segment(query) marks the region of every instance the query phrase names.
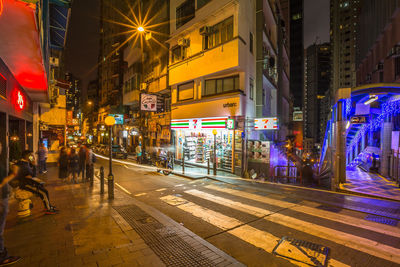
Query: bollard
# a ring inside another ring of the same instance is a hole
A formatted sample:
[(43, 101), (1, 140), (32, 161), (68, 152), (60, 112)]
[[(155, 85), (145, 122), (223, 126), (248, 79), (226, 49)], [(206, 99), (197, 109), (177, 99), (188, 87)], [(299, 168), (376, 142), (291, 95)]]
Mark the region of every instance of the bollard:
[(114, 176), (111, 174), (110, 174), (107, 179), (108, 179), (108, 199), (110, 200), (114, 199)]
[(100, 168), (100, 194), (104, 194), (104, 168), (102, 165)]
[(207, 161), (207, 173), (209, 176), (210, 172), (210, 158), (208, 158)]
[(183, 175), (185, 171), (184, 168), (185, 157), (183, 154), (182, 163), (182, 173)]

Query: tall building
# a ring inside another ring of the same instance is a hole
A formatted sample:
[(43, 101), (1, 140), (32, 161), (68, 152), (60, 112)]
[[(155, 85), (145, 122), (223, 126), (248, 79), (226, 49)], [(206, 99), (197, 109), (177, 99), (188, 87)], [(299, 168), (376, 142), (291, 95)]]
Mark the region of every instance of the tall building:
[[(168, 83), (168, 74), (169, 52), (167, 41), (169, 37), (169, 32), (170, 28), (169, 17), (170, 10), (169, 5), (169, 1), (161, 0), (154, 0), (148, 1), (136, 0), (131, 2), (134, 12), (138, 18), (140, 12), (147, 15), (148, 25), (149, 29), (143, 25), (144, 32), (137, 32), (138, 38), (129, 42), (123, 53), (127, 68), (125, 69), (123, 79), (124, 84), (123, 89), (123, 103), (126, 108), (127, 125), (130, 130), (122, 142), (127, 146), (134, 148), (140, 141), (143, 146), (159, 147), (170, 143), (171, 134), (170, 133), (170, 114), (171, 92)], [(143, 111), (140, 104), (140, 99), (146, 96), (155, 97), (157, 101), (156, 105), (151, 110)]]
[(359, 16), (361, 4), (363, 0), (330, 0), (330, 35), (332, 72), (331, 83), (332, 97), (339, 88), (348, 88), (356, 86), (356, 62), (358, 51), (357, 40), (359, 25)]
[(327, 113), (324, 109), (330, 109), (329, 105), (322, 105), (324, 99), (330, 87), (330, 59), (331, 55), (330, 46), (327, 42), (323, 44), (313, 44), (306, 49), (306, 54), (305, 58), (306, 64), (304, 94), (303, 104), (304, 112), (304, 137), (307, 138), (312, 139), (314, 144), (323, 142), (324, 132), (322, 132), (324, 128), (323, 124), (326, 123), (327, 119), (320, 116)]
[[(170, 5), (170, 36), (169, 84), (171, 88), (171, 124), (173, 145), (177, 162), (185, 158), (185, 162), (190, 162), (199, 166), (206, 166), (208, 158), (212, 160), (212, 149), (216, 141), (217, 168), (241, 174), (249, 168), (267, 167), (270, 162), (270, 149), (273, 145), (273, 141), (283, 141), (287, 134), (287, 128), (289, 121), (289, 72), (288, 23), (284, 22), (289, 16), (288, 1), (236, 0), (185, 0), (171, 0)], [(260, 121), (255, 126), (255, 118), (269, 118)], [(265, 149), (262, 156), (258, 150), (262, 145)], [(243, 145), (248, 143), (248, 157)], [(271, 130), (258, 130), (259, 126)], [(260, 170), (268, 174), (269, 170)]]
[(304, 58), (304, 52), (303, 35), (304, 29), (303, 25), (304, 9), (304, 0), (291, 0), (290, 3), (290, 69), (290, 91), (293, 96), (294, 101), (293, 102), (294, 107), (302, 107), (303, 92)]
[(124, 43), (123, 43), (127, 38), (125, 33), (128, 29), (120, 24), (131, 23), (125, 19), (124, 14), (129, 14), (127, 5), (128, 1), (113, 1), (101, 0), (100, 15), (100, 45), (99, 68), (98, 72), (99, 80), (99, 121), (102, 122), (107, 115), (111, 113), (123, 113), (122, 102), (122, 94), (124, 63), (122, 50)]
[(81, 81), (71, 73), (66, 73), (65, 76), (65, 80), (69, 83), (69, 87), (66, 91), (66, 106), (67, 110), (69, 110), (73, 111), (74, 117), (78, 114), (81, 108), (81, 103), (82, 99), (81, 96), (82, 92), (81, 87)]

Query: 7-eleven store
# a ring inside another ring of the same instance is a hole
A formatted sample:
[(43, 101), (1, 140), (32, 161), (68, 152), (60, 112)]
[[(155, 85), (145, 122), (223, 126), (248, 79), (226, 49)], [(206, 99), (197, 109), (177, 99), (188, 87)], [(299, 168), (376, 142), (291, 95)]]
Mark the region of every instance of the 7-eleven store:
[(217, 166), (218, 169), (232, 172), (235, 164), (233, 160), (232, 147), (235, 147), (235, 139), (238, 139), (235, 134), (233, 128), (234, 120), (227, 117), (213, 117), (209, 118), (177, 119), (171, 121), (171, 126), (173, 138), (173, 143), (175, 147), (175, 158), (181, 162), (184, 156), (185, 164), (190, 164), (194, 166), (206, 167), (209, 159), (211, 167), (213, 160), (214, 134), (216, 131), (216, 144)]

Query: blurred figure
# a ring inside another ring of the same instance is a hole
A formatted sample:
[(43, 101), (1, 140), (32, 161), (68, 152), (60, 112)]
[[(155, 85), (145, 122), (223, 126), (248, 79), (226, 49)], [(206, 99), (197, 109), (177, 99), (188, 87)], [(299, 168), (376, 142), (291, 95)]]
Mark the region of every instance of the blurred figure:
[[(9, 189), (8, 182), (15, 178), (18, 171), (18, 169), (16, 166), (12, 169), (12, 173), (8, 176), (6, 176), (6, 170), (1, 168), (0, 169), (0, 198), (1, 196), (0, 203), (0, 266), (9, 265), (15, 263), (22, 258), (18, 256), (9, 256), (6, 249), (4, 245), (4, 240), (3, 235), (6, 222), (6, 218), (8, 213), (8, 205)], [(0, 141), (0, 155), (2, 152), (2, 144)]]
[(86, 178), (89, 180), (93, 179), (94, 172), (93, 167), (94, 169), (94, 164), (96, 160), (96, 158), (90, 146), (91, 145), (87, 145), (86, 150), (86, 160), (85, 158), (86, 164)]
[(47, 190), (44, 186), (43, 182), (34, 177), (36, 176), (34, 166), (34, 158), (31, 151), (25, 150), (22, 155), (22, 159), (18, 161), (17, 165), (19, 168), (16, 178), (14, 179), (16, 183), (13, 182), (12, 186), (19, 187), (20, 189), (28, 191), (38, 196), (42, 199), (45, 210), (46, 208), (45, 214), (55, 214), (59, 211), (55, 207), (50, 204), (49, 194)]
[(72, 180), (70, 180), (74, 183), (77, 183), (77, 176), (79, 169), (79, 157), (76, 153), (75, 149), (73, 148), (72, 148), (69, 156), (68, 157), (68, 167), (69, 175), (67, 176), (72, 176)]
[[(85, 171), (86, 163), (87, 153), (87, 149), (85, 145), (80, 145), (79, 152), (78, 151), (79, 158), (79, 162), (78, 175), (79, 178), (80, 174), (81, 172), (82, 174), (82, 182), (86, 181), (85, 180)], [(87, 172), (86, 175), (87, 177)]]
[(142, 149), (140, 144), (136, 146), (136, 155), (138, 163), (141, 163), (142, 155)]
[(63, 146), (60, 151), (59, 162), (58, 161), (59, 171), (59, 178), (65, 180), (68, 176), (68, 156), (65, 148)]
[(48, 151), (43, 142), (40, 145), (40, 146), (37, 153), (38, 154), (39, 168), (39, 174), (46, 173), (47, 173), (47, 168), (46, 163), (48, 155)]

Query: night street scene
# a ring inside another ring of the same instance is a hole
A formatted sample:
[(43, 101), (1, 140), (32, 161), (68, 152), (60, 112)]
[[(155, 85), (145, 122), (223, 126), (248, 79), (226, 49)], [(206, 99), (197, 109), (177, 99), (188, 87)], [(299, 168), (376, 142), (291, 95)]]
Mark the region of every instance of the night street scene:
[(400, 0), (0, 0), (0, 266), (98, 267), (109, 266), (186, 266), (193, 267), (256, 266), (375, 267), (400, 266)]

